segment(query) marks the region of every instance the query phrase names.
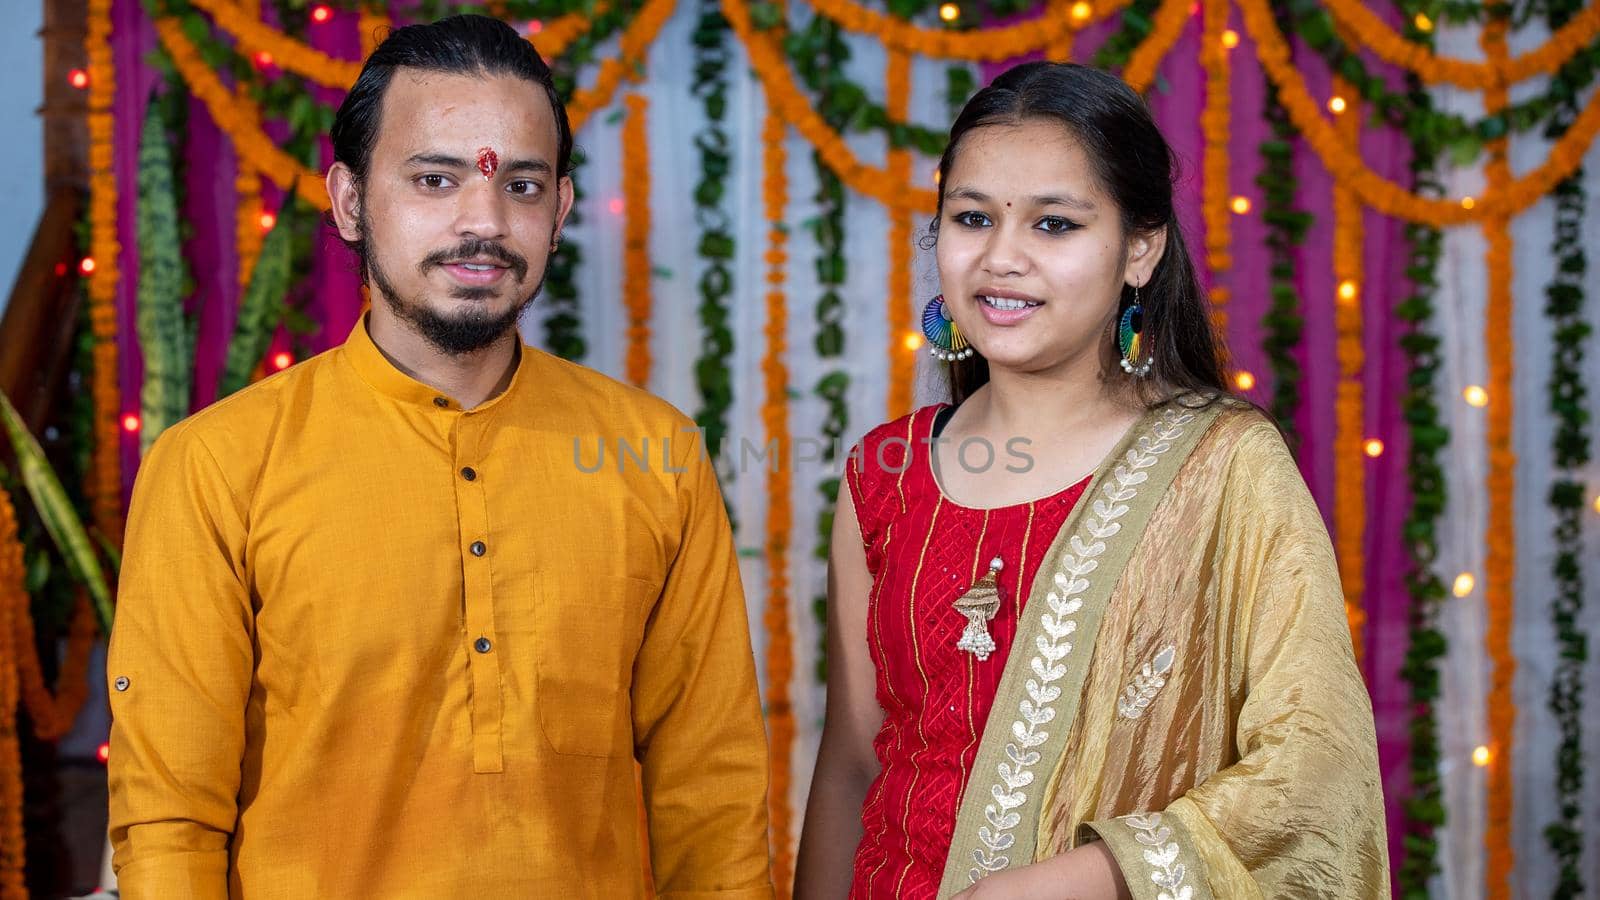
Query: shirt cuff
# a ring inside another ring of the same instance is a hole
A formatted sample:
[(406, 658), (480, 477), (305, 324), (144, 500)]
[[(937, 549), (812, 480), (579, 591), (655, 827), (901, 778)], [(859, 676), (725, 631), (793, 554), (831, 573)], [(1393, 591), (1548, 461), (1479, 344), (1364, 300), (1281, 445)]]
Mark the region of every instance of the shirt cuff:
[(186, 900), (229, 900), (228, 879), (228, 854), (226, 850), (168, 853), (136, 859), (117, 869), (117, 885), (121, 900), (170, 900), (177, 897)]
[(1079, 844), (1096, 839), (1102, 840), (1118, 865), (1134, 900), (1162, 900), (1166, 898), (1182, 898), (1186, 900), (1212, 900), (1213, 896), (1204, 869), (1189, 832), (1176, 817), (1153, 812), (1130, 815), (1087, 823), (1079, 827)]

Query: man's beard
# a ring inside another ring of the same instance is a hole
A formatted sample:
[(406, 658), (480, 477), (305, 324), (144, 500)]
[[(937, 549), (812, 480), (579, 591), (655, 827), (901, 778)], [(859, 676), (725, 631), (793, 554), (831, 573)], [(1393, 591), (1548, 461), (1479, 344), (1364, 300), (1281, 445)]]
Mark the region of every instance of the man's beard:
[[(515, 330), (522, 315), (542, 290), (544, 271), (528, 296), (499, 315), (491, 315), (481, 303), (464, 304), (462, 312), (454, 315), (441, 314), (420, 298), (402, 297), (383, 270), (367, 238), (371, 231), (364, 220), (361, 225), (363, 249), (370, 279), (394, 314), (407, 323), (430, 344), (446, 355), (459, 356), (485, 349)], [(417, 266), (424, 276), (429, 269), (441, 265), (447, 260), (487, 256), (507, 265), (509, 275), (520, 283), (530, 266), (524, 258), (507, 250), (497, 242), (468, 239), (447, 251), (434, 251)], [(494, 288), (458, 286), (450, 290), (450, 296), (462, 301), (483, 301), (495, 296)]]

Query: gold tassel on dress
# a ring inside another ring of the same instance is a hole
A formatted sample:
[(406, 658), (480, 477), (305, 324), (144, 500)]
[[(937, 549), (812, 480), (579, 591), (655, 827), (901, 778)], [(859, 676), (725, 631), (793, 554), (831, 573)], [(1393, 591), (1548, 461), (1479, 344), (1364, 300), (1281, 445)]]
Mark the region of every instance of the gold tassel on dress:
[(997, 576), (1003, 567), (1002, 560), (997, 557), (991, 560), (988, 572), (968, 589), (966, 593), (954, 601), (953, 606), (967, 618), (967, 625), (956, 645), (958, 649), (974, 654), (979, 661), (985, 661), (997, 646), (986, 625), (998, 614), (1000, 599)]

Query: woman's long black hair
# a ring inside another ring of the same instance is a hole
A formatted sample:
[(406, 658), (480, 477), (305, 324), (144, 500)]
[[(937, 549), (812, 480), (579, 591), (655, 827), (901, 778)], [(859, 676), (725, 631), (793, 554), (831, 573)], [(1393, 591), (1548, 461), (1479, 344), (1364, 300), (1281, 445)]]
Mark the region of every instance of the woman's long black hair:
[[(1165, 249), (1147, 284), (1138, 291), (1142, 310), (1141, 351), (1154, 357), (1149, 376), (1138, 383), (1141, 399), (1152, 405), (1181, 394), (1227, 395), (1219, 343), (1208, 314), (1208, 305), (1176, 217), (1173, 199), (1175, 168), (1170, 149), (1141, 98), (1119, 78), (1100, 70), (1071, 63), (1032, 62), (1014, 66), (972, 97), (953, 124), (939, 167), (939, 202), (930, 230), (936, 241), (951, 164), (964, 136), (975, 127), (1040, 120), (1060, 123), (1084, 149), (1101, 186), (1119, 208), (1124, 237), (1166, 229)], [(988, 361), (976, 355), (948, 365), (953, 402), (960, 403), (989, 380)], [(1104, 360), (1108, 378), (1133, 378), (1119, 370), (1114, 335)], [(1124, 285), (1118, 314), (1133, 302), (1134, 290)]]

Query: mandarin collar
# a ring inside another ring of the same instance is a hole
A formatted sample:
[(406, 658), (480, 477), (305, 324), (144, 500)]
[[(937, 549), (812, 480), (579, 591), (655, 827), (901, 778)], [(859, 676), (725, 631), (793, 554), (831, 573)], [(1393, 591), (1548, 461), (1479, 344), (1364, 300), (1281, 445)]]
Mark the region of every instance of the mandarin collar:
[[(370, 337), (366, 315), (361, 315), (343, 346), (346, 355), (362, 380), (379, 393), (401, 402), (431, 409), (464, 410), (459, 402), (441, 391), (408, 375), (393, 364)], [(492, 407), (519, 389), (519, 384), (524, 381), (523, 372), (529, 365), (533, 355), (519, 340), (517, 346), (517, 361), (510, 381), (503, 392), (467, 412), (481, 411)]]

